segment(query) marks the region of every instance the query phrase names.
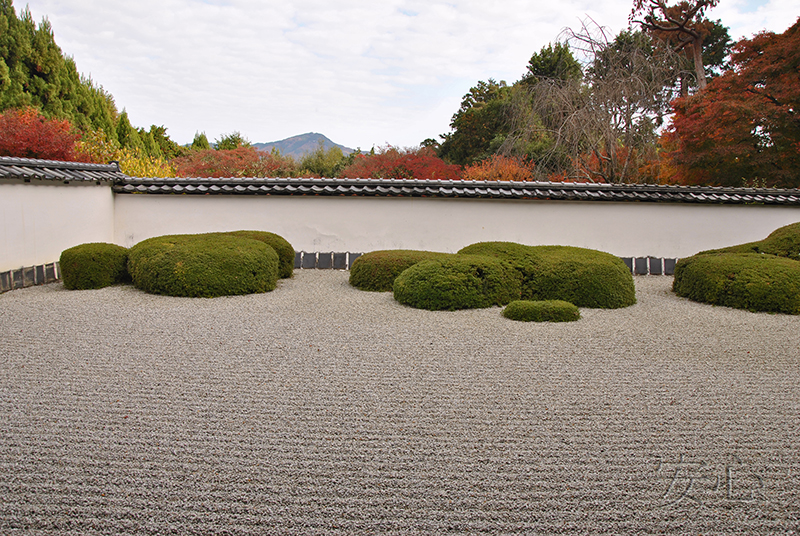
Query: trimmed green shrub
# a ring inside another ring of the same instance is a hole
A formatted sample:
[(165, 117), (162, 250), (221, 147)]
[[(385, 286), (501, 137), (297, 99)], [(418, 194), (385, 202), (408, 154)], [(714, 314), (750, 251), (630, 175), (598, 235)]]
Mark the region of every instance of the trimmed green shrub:
[(503, 312), (503, 316), (513, 320), (529, 322), (531, 321), (540, 322), (562, 322), (577, 321), (580, 317), (580, 313), (578, 307), (568, 302), (560, 300), (543, 300), (539, 301), (523, 300), (519, 300), (510, 302)]
[(271, 232), (259, 231), (242, 230), (224, 233), (230, 235), (257, 240), (265, 243), (273, 248), (278, 255), (279, 261), (279, 278), (290, 278), (293, 274), (295, 258), (295, 251), (292, 245), (282, 237)]
[(782, 257), (756, 253), (704, 253), (679, 260), (676, 266), (672, 290), (679, 296), (685, 297), (694, 301), (754, 311), (794, 314), (800, 314), (800, 262)]
[(636, 304), (634, 281), (630, 271), (621, 259), (611, 254), (589, 249), (565, 246), (529, 246), (508, 242), (485, 242), (471, 245), (460, 250), (458, 254), (471, 254), (488, 255), (509, 262), (522, 276), (522, 299), (535, 301), (548, 300), (564, 300), (579, 307), (596, 308), (620, 308)]
[(61, 254), (59, 261), (64, 287), (71, 290), (97, 289), (116, 284), (130, 282), (130, 276), (127, 269), (128, 252), (126, 248), (114, 244), (104, 243), (86, 243), (64, 250)]
[(520, 297), (520, 276), (509, 264), (490, 257), (473, 255), (454, 255), (434, 260), (421, 261), (404, 270), (394, 281), (394, 298), (399, 302), (413, 307), (431, 310), (451, 310), (473, 308), (482, 308), (506, 304)]
[(800, 260), (800, 221), (780, 228), (774, 231), (764, 240), (701, 252), (698, 254), (729, 253), (761, 253), (789, 258), (795, 260)]
[(142, 241), (130, 249), (128, 266), (135, 287), (147, 292), (175, 296), (198, 297), (211, 297), (266, 292), (274, 289), (277, 283), (279, 259), (274, 249), (261, 241), (219, 233), (193, 235), (172, 235), (157, 237)]
[(383, 292), (392, 291), (395, 279), (405, 270), (420, 261), (444, 258), (453, 255), (444, 253), (412, 250), (381, 250), (364, 254), (354, 261), (350, 271), (349, 283), (353, 286), (362, 290)]

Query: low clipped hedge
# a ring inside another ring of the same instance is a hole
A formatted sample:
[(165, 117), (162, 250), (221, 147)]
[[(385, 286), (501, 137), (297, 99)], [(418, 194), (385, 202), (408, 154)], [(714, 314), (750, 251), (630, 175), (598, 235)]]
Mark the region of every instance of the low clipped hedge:
[(700, 252), (698, 255), (721, 253), (762, 253), (776, 256), (789, 258), (795, 260), (800, 260), (800, 221), (780, 228), (774, 231), (764, 240)]
[(362, 255), (355, 260), (350, 270), (349, 283), (353, 286), (362, 290), (382, 292), (392, 291), (395, 280), (403, 271), (421, 261), (440, 259), (453, 255), (451, 254), (413, 250), (379, 250)]
[(676, 265), (672, 290), (678, 295), (695, 301), (753, 311), (793, 314), (800, 314), (800, 262), (789, 258), (759, 253), (714, 252), (706, 252), (682, 259)]
[(573, 304), (578, 307), (597, 308), (620, 308), (636, 304), (634, 281), (630, 271), (621, 259), (608, 253), (589, 249), (566, 246), (527, 246), (510, 242), (484, 242), (471, 245), (460, 250), (458, 254), (475, 254), (491, 256), (509, 262), (522, 276), (522, 299), (535, 301), (550, 300), (562, 300)]
[(279, 278), (290, 278), (293, 274), (295, 258), (295, 251), (293, 247), (287, 240), (280, 236), (271, 232), (247, 230), (242, 230), (225, 233), (224, 234), (257, 240), (265, 243), (273, 248), (278, 255), (279, 261)]
[(503, 316), (513, 320), (529, 322), (563, 322), (576, 321), (580, 319), (580, 313), (578, 307), (568, 302), (560, 300), (543, 300), (539, 301), (523, 300), (513, 301), (507, 305), (503, 312)]
[(130, 276), (127, 269), (128, 255), (128, 249), (114, 244), (104, 243), (86, 243), (65, 250), (61, 253), (59, 262), (64, 287), (71, 290), (80, 290), (101, 288), (130, 281)]
[(145, 240), (130, 248), (128, 266), (134, 286), (146, 292), (174, 296), (197, 297), (211, 297), (266, 292), (276, 288), (279, 270), (279, 257), (273, 248), (261, 241), (223, 233), (193, 235), (168, 235)]
[(417, 308), (432, 310), (451, 310), (473, 308), (482, 308), (506, 304), (520, 297), (520, 275), (507, 263), (486, 256), (468, 255), (454, 255), (433, 260), (419, 262), (406, 269), (395, 279), (393, 287), (394, 297), (398, 302)]

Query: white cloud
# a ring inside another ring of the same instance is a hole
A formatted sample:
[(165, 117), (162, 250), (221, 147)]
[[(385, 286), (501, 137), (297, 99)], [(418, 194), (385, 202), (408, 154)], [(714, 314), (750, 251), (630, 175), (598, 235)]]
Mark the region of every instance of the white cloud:
[(756, 33), (766, 30), (778, 33), (782, 33), (797, 21), (800, 11), (797, 0), (728, 0), (709, 11), (708, 16), (714, 20), (720, 19), (723, 24), (731, 28), (730, 34), (733, 40), (752, 37)]
[[(631, 4), (612, 0), (546, 2), (539, 0), (384, 0), (380, 2), (365, 0), (139, 0), (133, 3), (114, 0), (28, 0), (34, 18), (49, 17), (59, 46), (76, 60), (79, 69), (113, 94), (120, 108), (126, 108), (135, 126), (165, 125), (176, 142), (189, 142), (196, 131), (205, 131), (211, 139), (237, 129), (252, 141), (270, 141), (309, 131), (322, 132), (341, 144), (366, 148), (387, 143), (408, 147), (447, 131), (450, 117), (457, 109), (463, 94), (479, 80), (491, 78), (514, 81), (523, 75), (530, 55), (557, 38), (565, 27), (577, 27), (586, 15), (616, 32), (626, 26)], [(796, 8), (790, 0), (728, 0), (710, 14), (731, 26), (734, 38), (765, 28), (781, 32), (792, 23)]]

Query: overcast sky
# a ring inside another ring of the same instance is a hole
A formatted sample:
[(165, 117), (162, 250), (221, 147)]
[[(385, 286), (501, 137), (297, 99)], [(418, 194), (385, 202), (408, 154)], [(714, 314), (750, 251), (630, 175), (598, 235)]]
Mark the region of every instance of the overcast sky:
[[(205, 132), (211, 141), (236, 130), (255, 143), (273, 141), (308, 132), (319, 132), (348, 147), (411, 146), (448, 131), (451, 116), (458, 108), (462, 97), (477, 81), (491, 78), (513, 82), (523, 75), (530, 56), (557, 38), (566, 27), (577, 28), (586, 16), (616, 33), (626, 26), (632, 2), (619, 0), (235, 0), (30, 0), (28, 5), (36, 22), (49, 17), (60, 49), (75, 59), (79, 70), (114, 95), (119, 110), (126, 109), (134, 126), (164, 125), (177, 143), (190, 143), (196, 131)], [(781, 33), (800, 16), (800, 0), (723, 0), (708, 16), (722, 21), (735, 39), (765, 30)], [(18, 0), (14, 4), (18, 12), (26, 5)]]

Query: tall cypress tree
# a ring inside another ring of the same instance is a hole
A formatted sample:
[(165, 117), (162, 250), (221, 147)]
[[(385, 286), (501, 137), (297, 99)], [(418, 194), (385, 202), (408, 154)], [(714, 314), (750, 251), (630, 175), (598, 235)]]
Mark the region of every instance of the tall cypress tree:
[(31, 104), (31, 95), (25, 91), (28, 81), (27, 70), (23, 59), (30, 56), (30, 40), (26, 38), (21, 29), (21, 24), (15, 13), (11, 0), (0, 0), (0, 111), (10, 108), (24, 107)]
[(117, 113), (113, 98), (89, 79), (80, 75), (72, 58), (64, 56), (57, 44), (49, 21), (45, 19), (37, 26), (28, 9), (23, 10), (18, 18), (13, 5), (13, 0), (0, 0), (0, 112), (7, 109), (33, 106), (48, 118), (66, 119), (80, 129), (102, 129), (112, 134)]
[(116, 135), (121, 147), (130, 149), (136, 152), (145, 153), (146, 155), (146, 150), (138, 131), (130, 123), (127, 112), (123, 109), (116, 126)]

